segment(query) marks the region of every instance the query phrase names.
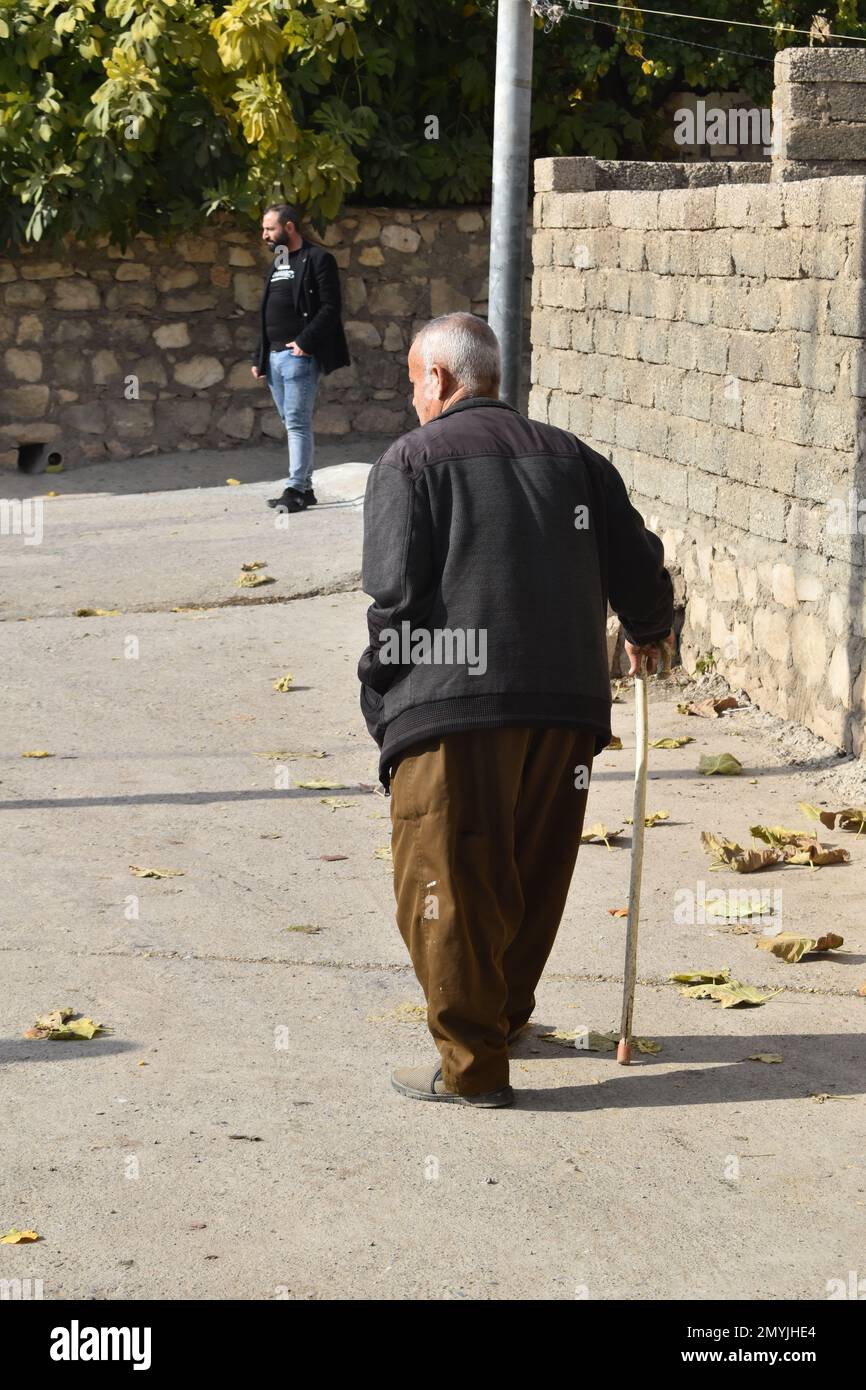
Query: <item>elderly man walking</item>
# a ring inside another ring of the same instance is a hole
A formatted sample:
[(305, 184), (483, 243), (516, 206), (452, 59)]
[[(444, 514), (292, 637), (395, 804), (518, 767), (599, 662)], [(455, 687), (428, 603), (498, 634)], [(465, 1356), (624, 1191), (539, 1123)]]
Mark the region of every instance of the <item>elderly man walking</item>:
[(527, 419), (499, 398), (499, 342), (486, 322), (466, 312), (433, 319), (415, 337), (407, 359), (420, 426), (392, 444), (369, 472), (364, 511), (363, 587), (373, 600), (368, 612), (369, 643), (359, 663), (362, 711), (380, 750), (380, 780), (390, 795), (397, 922), (427, 1001), (427, 1023), (440, 1055), (434, 1064), (396, 1069), (391, 1084), (407, 1097), (493, 1108), (513, 1103), (507, 1048), (533, 1014), (536, 987), (555, 940), (577, 857), (593, 759), (611, 740), (606, 624), (608, 601), (623, 623), (633, 671), (644, 653), (652, 670), (662, 642), (672, 640), (673, 594), (660, 540), (646, 528), (614, 466), (566, 430)]

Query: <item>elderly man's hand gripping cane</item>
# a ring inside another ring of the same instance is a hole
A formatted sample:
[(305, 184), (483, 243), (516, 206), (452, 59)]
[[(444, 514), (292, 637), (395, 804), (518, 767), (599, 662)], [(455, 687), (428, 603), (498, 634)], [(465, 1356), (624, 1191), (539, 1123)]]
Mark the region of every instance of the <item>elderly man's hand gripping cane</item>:
[(631, 1059), (632, 1020), (637, 962), (637, 946), (645, 821), (648, 739), (647, 695), (645, 677), (658, 665), (663, 672), (669, 670), (674, 636), (672, 631), (663, 643), (640, 646), (626, 641), (625, 649), (630, 661), (629, 675), (635, 676), (636, 763), (632, 826), (633, 832), (622, 1015), (617, 1055), (618, 1064), (627, 1065)]

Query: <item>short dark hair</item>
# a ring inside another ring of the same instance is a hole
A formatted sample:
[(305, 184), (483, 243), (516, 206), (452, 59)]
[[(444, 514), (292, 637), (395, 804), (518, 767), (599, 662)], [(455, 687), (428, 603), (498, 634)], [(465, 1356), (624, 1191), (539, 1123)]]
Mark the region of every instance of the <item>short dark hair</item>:
[(297, 209), (293, 205), (275, 203), (268, 206), (264, 212), (276, 212), (280, 226), (284, 228), (287, 222), (291, 221), (294, 224), (296, 231), (300, 232), (300, 215)]

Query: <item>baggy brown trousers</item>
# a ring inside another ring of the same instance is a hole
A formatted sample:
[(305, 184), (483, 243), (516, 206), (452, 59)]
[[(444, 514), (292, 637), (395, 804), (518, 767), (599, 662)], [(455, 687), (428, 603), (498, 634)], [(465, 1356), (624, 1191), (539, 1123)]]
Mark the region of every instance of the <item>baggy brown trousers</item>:
[(582, 831), (595, 743), (595, 733), (586, 729), (520, 727), (455, 732), (414, 745), (400, 759), (391, 779), (392, 842), (397, 922), (427, 1001), (428, 1026), (441, 1055), (445, 1088), (464, 1095), (494, 1091), (508, 1084), (507, 1034), (530, 1018), (536, 1001), (534, 992), (552, 948), (566, 902)]

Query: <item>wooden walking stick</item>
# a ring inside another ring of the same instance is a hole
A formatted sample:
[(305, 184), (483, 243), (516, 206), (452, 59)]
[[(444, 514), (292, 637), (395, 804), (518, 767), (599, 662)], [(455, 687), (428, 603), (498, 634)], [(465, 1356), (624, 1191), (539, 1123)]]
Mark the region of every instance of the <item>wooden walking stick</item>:
[(641, 878), (644, 842), (648, 746), (648, 730), (646, 670), (647, 658), (642, 654), (634, 677), (635, 703), (636, 759), (632, 823), (633, 827), (622, 1016), (619, 1042), (617, 1049), (617, 1063), (627, 1066), (631, 1060), (632, 1022), (636, 977)]

